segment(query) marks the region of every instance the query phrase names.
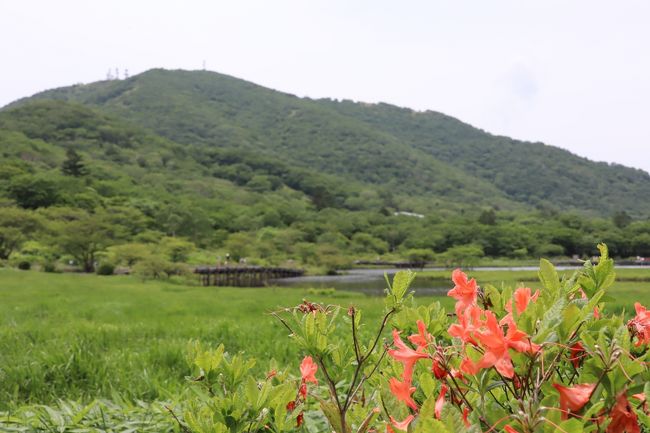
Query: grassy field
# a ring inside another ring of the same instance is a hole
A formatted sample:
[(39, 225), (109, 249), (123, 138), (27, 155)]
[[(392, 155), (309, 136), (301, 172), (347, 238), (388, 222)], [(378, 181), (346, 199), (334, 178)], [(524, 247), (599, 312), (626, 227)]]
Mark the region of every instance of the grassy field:
[[(52, 404), (59, 398), (87, 401), (96, 397), (138, 399), (149, 401), (168, 399), (179, 392), (189, 371), (183, 358), (188, 340), (198, 339), (211, 344), (223, 343), (230, 352), (243, 351), (261, 359), (259, 368), (263, 369), (271, 357), (284, 362), (294, 362), (299, 356), (288, 342), (285, 329), (267, 313), (280, 307), (297, 305), (305, 298), (315, 301), (344, 305), (354, 304), (363, 309), (370, 325), (381, 313), (384, 300), (359, 294), (274, 288), (227, 288), (203, 287), (156, 281), (144, 283), (129, 276), (104, 277), (79, 274), (51, 274), (0, 269), (0, 410), (28, 403)], [(636, 270), (618, 270), (619, 280), (610, 292), (616, 300), (609, 310), (632, 309), (634, 300), (650, 305), (650, 269)], [(535, 272), (480, 271), (469, 273), (483, 283), (514, 285), (521, 282), (534, 288), (539, 287)], [(423, 278), (448, 282), (450, 272), (424, 273)], [(452, 305), (448, 298), (441, 298), (445, 304)]]
[(85, 400), (98, 396), (111, 396), (114, 391), (127, 398), (149, 400), (166, 398), (178, 391), (189, 371), (186, 365), (184, 354), (188, 341), (195, 338), (213, 344), (223, 343), (230, 352), (242, 351), (267, 361), (271, 356), (280, 361), (296, 360), (297, 355), (288, 341), (285, 329), (267, 313), (280, 307), (297, 305), (304, 299), (346, 305), (353, 303), (367, 311), (369, 321), (380, 314), (383, 299), (343, 293), (317, 295), (305, 289), (243, 288), (224, 288), (189, 286), (156, 281), (144, 283), (129, 276), (104, 277), (80, 274), (51, 274), (1, 269), (0, 276), (0, 407), (27, 402), (49, 403), (60, 397)]

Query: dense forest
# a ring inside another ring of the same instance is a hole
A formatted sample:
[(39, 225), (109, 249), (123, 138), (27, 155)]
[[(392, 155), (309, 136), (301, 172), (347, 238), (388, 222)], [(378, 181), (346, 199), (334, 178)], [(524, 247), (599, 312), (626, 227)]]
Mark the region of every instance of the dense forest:
[(17, 102), (0, 110), (0, 259), (21, 267), (36, 265), (47, 271), (69, 266), (110, 274), (116, 268), (131, 268), (146, 276), (162, 276), (182, 272), (183, 263), (212, 263), (227, 256), (250, 263), (288, 264), (325, 272), (344, 267), (358, 259), (423, 260), (444, 263), (473, 263), (484, 257), (518, 259), (541, 256), (591, 256), (598, 241), (606, 241), (613, 256), (650, 256), (650, 175), (640, 170), (594, 162), (554, 147), (493, 136), (440, 113), (414, 111), (388, 105), (299, 98), (215, 73), (153, 70), (126, 80), (113, 80), (52, 90)]

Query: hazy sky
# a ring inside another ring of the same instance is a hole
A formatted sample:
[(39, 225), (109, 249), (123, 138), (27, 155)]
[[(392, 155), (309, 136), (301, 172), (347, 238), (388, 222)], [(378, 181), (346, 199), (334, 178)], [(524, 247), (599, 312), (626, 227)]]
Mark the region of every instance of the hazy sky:
[(422, 110), (429, 109), (444, 112), (493, 133), (556, 145), (592, 159), (619, 163), (650, 170), (650, 0), (613, 0), (609, 1), (543, 0), (356, 1), (352, 0), (255, 1), (79, 0), (0, 0), (0, 106), (43, 89), (104, 79), (109, 68), (128, 69), (131, 75), (154, 67), (200, 69), (204, 60), (207, 68), (301, 96), (341, 98), (372, 102), (381, 101)]

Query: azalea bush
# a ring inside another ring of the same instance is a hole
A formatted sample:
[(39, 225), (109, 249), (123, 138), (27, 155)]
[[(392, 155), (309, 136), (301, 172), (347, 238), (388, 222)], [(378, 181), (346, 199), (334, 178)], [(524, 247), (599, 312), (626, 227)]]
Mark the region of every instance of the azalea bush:
[(570, 277), (560, 279), (551, 262), (541, 260), (539, 274), (543, 289), (482, 286), (459, 270), (454, 270), (448, 295), (456, 301), (453, 311), (445, 311), (438, 302), (419, 306), (408, 289), (416, 274), (409, 271), (399, 272), (387, 286), (383, 318), (376, 324), (366, 324), (359, 309), (305, 302), (301, 305), (272, 313), (287, 330), (290, 344), (297, 344), (305, 355), (293, 365), (281, 367), (271, 364), (263, 378), (249, 375), (255, 361), (226, 353), (222, 345), (214, 350), (195, 344), (189, 354), (194, 370), (192, 396), (177, 420), (182, 430), (193, 433), (291, 431), (352, 433), (381, 432), (570, 432), (641, 432), (650, 429), (646, 402), (650, 392), (650, 379), (647, 362), (650, 339), (650, 312), (636, 302), (631, 320), (607, 312), (608, 291), (615, 279), (614, 266), (604, 245), (599, 245), (601, 256), (597, 264), (587, 263)]

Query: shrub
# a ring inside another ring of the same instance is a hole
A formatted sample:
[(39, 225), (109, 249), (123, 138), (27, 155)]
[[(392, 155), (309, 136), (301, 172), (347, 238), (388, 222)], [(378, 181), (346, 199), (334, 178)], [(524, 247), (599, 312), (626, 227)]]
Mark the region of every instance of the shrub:
[(44, 263), (42, 268), (43, 272), (49, 273), (53, 273), (57, 272), (57, 270), (56, 263), (54, 262), (48, 261)]
[(138, 276), (143, 280), (152, 279), (166, 279), (172, 276), (179, 276), (187, 273), (187, 268), (181, 264), (172, 262), (159, 255), (151, 254), (138, 262), (134, 265), (133, 270), (134, 274)]
[(31, 263), (28, 261), (20, 261), (17, 266), (19, 270), (30, 270), (31, 268)]
[[(646, 398), (650, 393), (648, 359), (650, 340), (650, 312), (636, 302), (636, 315), (629, 321), (606, 312), (607, 291), (614, 281), (613, 263), (604, 244), (599, 246), (601, 256), (597, 265), (588, 262), (570, 278), (561, 280), (551, 262), (541, 260), (539, 275), (544, 289), (534, 292), (529, 288), (481, 287), (459, 269), (452, 272), (453, 288), (448, 294), (456, 301), (453, 313), (447, 313), (439, 302), (418, 306), (408, 290), (415, 276), (411, 271), (400, 271), (388, 285), (384, 312), (377, 326), (368, 329), (357, 309), (307, 302), (272, 313), (288, 331), (290, 337), (305, 355), (293, 365), (283, 368), (271, 363), (267, 375), (254, 378), (250, 372), (256, 360), (226, 353), (223, 344), (215, 350), (192, 344), (189, 359), (194, 372), (191, 385), (200, 388), (185, 406), (181, 430), (195, 433), (323, 431), (367, 433), (373, 431), (425, 433), (440, 432), (597, 432), (618, 433), (647, 431), (650, 421)], [(384, 331), (392, 328), (392, 344), (380, 344)]]
[(115, 266), (113, 264), (109, 263), (101, 263), (97, 268), (96, 273), (99, 275), (105, 275), (103, 276), (109, 275), (113, 275), (115, 270)]

